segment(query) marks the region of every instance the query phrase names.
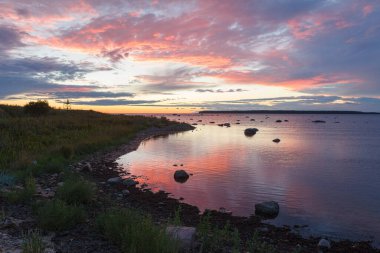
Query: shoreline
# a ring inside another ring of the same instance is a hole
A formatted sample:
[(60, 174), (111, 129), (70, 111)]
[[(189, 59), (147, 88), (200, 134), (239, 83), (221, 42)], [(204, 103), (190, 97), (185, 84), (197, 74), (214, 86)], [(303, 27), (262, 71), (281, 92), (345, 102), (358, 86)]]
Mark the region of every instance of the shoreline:
[[(241, 242), (245, 242), (252, 239), (253, 234), (258, 233), (262, 243), (276, 246), (276, 252), (318, 252), (317, 247), (320, 237), (314, 237), (304, 238), (289, 227), (279, 227), (264, 223), (258, 216), (241, 217), (213, 210), (208, 210), (201, 214), (198, 207), (182, 202), (163, 191), (153, 192), (145, 187), (138, 187), (134, 185), (114, 184), (107, 182), (110, 178), (118, 177), (132, 180), (136, 178), (122, 169), (116, 161), (120, 156), (138, 149), (141, 143), (146, 140), (160, 136), (179, 133), (192, 130), (196, 128), (186, 123), (182, 123), (159, 128), (155, 127), (138, 132), (126, 143), (116, 146), (112, 146), (86, 156), (80, 161), (69, 165), (70, 171), (75, 172), (77, 176), (86, 179), (94, 184), (96, 191), (94, 197), (89, 205), (84, 206), (88, 216), (86, 222), (77, 224), (74, 228), (63, 231), (50, 232), (42, 230), (42, 236), (49, 253), (59, 252), (82, 253), (86, 252), (115, 253), (122, 252), (115, 245), (106, 239), (97, 228), (96, 221), (98, 214), (110, 209), (129, 208), (136, 209), (151, 216), (156, 224), (164, 227), (172, 222), (177, 210), (180, 210), (181, 226), (197, 227), (201, 219), (209, 215), (211, 225), (222, 229), (228, 222), (233, 228), (238, 230)], [(25, 231), (37, 229), (38, 225), (30, 204), (12, 204), (0, 199), (7, 216), (6, 220), (0, 224), (0, 245), (10, 248), (19, 247)], [(53, 200), (59, 186), (65, 179), (65, 173), (61, 172), (52, 174), (46, 173), (36, 177), (37, 192), (35, 198), (39, 201)], [(371, 246), (371, 242), (365, 241), (358, 242), (347, 240), (340, 241), (330, 241), (332, 248), (327, 252), (337, 252), (380, 253), (380, 249), (376, 249)], [(221, 252), (229, 252), (231, 248), (221, 245)], [(192, 252), (199, 252), (199, 240), (195, 240), (197, 244)]]
[[(160, 136), (165, 135), (174, 134), (195, 129), (194, 126), (190, 129), (188, 124), (179, 124), (183, 127), (172, 126), (168, 129), (149, 129), (138, 134), (128, 143), (122, 145), (110, 151), (100, 154), (96, 153), (90, 158), (78, 163), (76, 167), (78, 171), (85, 163), (90, 163), (94, 170), (86, 172), (89, 176), (98, 181), (100, 186), (104, 192), (107, 192), (116, 197), (116, 201), (121, 202), (127, 202), (127, 206), (141, 209), (151, 215), (160, 223), (165, 223), (171, 218), (179, 206), (181, 206), (183, 223), (187, 226), (196, 226), (203, 214), (200, 213), (198, 207), (188, 204), (169, 196), (170, 193), (159, 191), (155, 193), (144, 187), (112, 187), (105, 183), (110, 178), (117, 176), (134, 179), (134, 175), (131, 175), (118, 166), (116, 159), (125, 154), (136, 150), (143, 141)], [(258, 216), (245, 217), (232, 215), (215, 210), (206, 210), (205, 214), (210, 213), (212, 222), (218, 226), (222, 226), (228, 221), (241, 232), (242, 238), (247, 239), (251, 235), (252, 230), (257, 230), (265, 238), (280, 245), (280, 252), (287, 252), (286, 250), (300, 245), (308, 250), (315, 250), (319, 240), (323, 237), (317, 236), (303, 237), (288, 226), (284, 226), (280, 227), (266, 223)], [(380, 250), (373, 247), (371, 241), (355, 241), (343, 239), (338, 241), (331, 241), (332, 249), (328, 252), (342, 252), (342, 250), (350, 250), (350, 252), (380, 252)], [(119, 194), (123, 189), (129, 189), (130, 195), (126, 197)]]

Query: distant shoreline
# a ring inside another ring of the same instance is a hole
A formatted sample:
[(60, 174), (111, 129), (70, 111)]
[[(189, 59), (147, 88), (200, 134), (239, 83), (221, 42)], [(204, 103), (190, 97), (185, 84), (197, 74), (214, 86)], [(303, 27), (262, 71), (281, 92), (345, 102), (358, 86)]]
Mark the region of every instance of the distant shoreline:
[(380, 114), (379, 112), (371, 112), (351, 111), (316, 111), (296, 110), (241, 110), (221, 111), (216, 111), (207, 110), (203, 111), (199, 111), (199, 114)]

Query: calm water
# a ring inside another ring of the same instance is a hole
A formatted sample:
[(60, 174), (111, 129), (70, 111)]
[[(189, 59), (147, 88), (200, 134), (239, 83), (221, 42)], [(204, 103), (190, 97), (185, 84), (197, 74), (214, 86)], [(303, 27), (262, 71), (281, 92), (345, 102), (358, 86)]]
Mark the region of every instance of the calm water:
[[(198, 206), (201, 210), (225, 208), (237, 215), (249, 216), (254, 213), (254, 204), (262, 201), (273, 200), (280, 203), (280, 216), (269, 222), (278, 225), (310, 225), (301, 233), (323, 235), (333, 238), (373, 239), (379, 247), (380, 234), (380, 116), (372, 115), (252, 115), (197, 115), (167, 116), (171, 119), (191, 123), (198, 122), (197, 130), (148, 140), (141, 144), (137, 151), (121, 156), (118, 162), (133, 175), (142, 176), (139, 180), (148, 184), (150, 188), (157, 190), (161, 189), (171, 193), (175, 198), (183, 197), (185, 202)], [(185, 184), (174, 182), (173, 174), (179, 167), (193, 174)], [(260, 130), (254, 137), (246, 137), (243, 132), (246, 127), (255, 127)], [(219, 127), (216, 123), (231, 122), (231, 128)], [(325, 120), (327, 124), (317, 124), (310, 122), (318, 119)], [(276, 119), (289, 120), (289, 122), (276, 123)], [(281, 142), (277, 144), (271, 141), (275, 138), (280, 138)], [(235, 124), (240, 119), (240, 125)], [(216, 124), (209, 124), (214, 120)]]

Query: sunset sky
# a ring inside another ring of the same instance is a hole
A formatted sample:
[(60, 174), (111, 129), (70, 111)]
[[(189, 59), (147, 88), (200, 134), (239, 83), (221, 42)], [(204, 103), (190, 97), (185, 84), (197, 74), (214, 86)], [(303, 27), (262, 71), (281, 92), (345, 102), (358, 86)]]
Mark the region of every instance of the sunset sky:
[(91, 109), (114, 113), (193, 112), (206, 109), (234, 110), (255, 109), (340, 110), (380, 111), (380, 1), (376, 0), (214, 0), (153, 0), (149, 1), (137, 0), (35, 0), (0, 0), (0, 103), (24, 105), (29, 100), (46, 99), (55, 107), (60, 107), (66, 99), (70, 100), (74, 109)]

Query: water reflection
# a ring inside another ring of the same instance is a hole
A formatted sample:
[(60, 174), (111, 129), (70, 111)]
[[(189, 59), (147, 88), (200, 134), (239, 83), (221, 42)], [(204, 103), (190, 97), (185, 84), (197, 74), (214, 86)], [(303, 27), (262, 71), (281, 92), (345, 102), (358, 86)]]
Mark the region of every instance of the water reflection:
[[(377, 196), (380, 192), (380, 173), (377, 169), (380, 162), (380, 135), (378, 127), (380, 123), (379, 116), (348, 116), (300, 115), (273, 116), (255, 115), (255, 123), (244, 115), (234, 116), (192, 116), (181, 116), (181, 120), (211, 122), (215, 124), (199, 125), (196, 130), (146, 141), (135, 151), (120, 158), (119, 162), (132, 174), (147, 176), (139, 180), (146, 182), (155, 190), (162, 189), (171, 193), (178, 198), (183, 197), (185, 202), (196, 205), (201, 209), (209, 208), (216, 209), (223, 207), (237, 215), (249, 215), (253, 213), (255, 203), (271, 200), (279, 202), (281, 208), (280, 215), (272, 222), (278, 224), (299, 225), (308, 224), (310, 231), (330, 236), (347, 237), (355, 239), (368, 239), (371, 234), (379, 242), (380, 233), (378, 229), (380, 225), (380, 200)], [(173, 176), (177, 169), (183, 169), (193, 174), (184, 184), (176, 183)], [(243, 134), (246, 127), (254, 127), (260, 129), (255, 136), (248, 138)], [(230, 128), (215, 125), (240, 120), (240, 125), (233, 124)], [(312, 120), (325, 120), (327, 124), (314, 124)], [(282, 139), (280, 143), (271, 142), (276, 138)], [(333, 124), (338, 118), (341, 124)], [(283, 120), (277, 124), (275, 120)], [(182, 167), (172, 166), (182, 164)]]

